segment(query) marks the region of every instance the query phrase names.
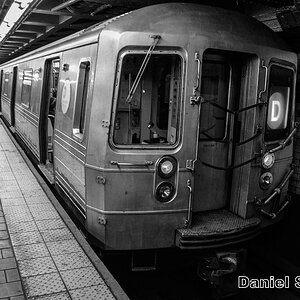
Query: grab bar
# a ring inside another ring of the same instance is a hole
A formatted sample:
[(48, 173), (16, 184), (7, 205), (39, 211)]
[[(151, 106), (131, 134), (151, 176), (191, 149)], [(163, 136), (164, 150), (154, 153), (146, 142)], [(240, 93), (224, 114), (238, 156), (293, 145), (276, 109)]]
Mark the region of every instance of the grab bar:
[(299, 125), (299, 123), (297, 122), (295, 122), (294, 128), (286, 139), (281, 143), (280, 144), (280, 145), (274, 148), (269, 150), (267, 153), (274, 153), (286, 147), (286, 146), (290, 141), (296, 132)]
[(110, 160), (110, 164), (113, 165), (117, 165), (118, 167), (125, 166), (146, 166), (146, 167), (150, 166), (154, 164), (153, 161), (136, 162), (136, 163), (125, 162), (111, 161)]

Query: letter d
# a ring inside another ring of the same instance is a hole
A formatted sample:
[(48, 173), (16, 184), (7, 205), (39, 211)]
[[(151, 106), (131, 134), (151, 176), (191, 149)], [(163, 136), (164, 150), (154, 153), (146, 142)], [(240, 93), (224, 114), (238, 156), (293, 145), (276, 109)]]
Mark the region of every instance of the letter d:
[(246, 276), (238, 276), (238, 288), (247, 288), (249, 285), (249, 278)]
[(281, 113), (281, 106), (279, 101), (277, 100), (273, 100), (272, 103), (271, 118), (271, 122), (277, 122), (279, 120)]

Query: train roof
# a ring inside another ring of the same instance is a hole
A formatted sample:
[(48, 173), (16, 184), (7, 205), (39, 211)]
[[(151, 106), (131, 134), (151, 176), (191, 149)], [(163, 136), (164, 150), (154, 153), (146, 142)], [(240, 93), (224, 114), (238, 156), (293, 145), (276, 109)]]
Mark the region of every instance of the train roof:
[(89, 27), (76, 33), (42, 47), (3, 64), (9, 64), (21, 60), (25, 60), (32, 56), (38, 56), (61, 51), (73, 47), (97, 42), (100, 34), (103, 30), (121, 33), (126, 32), (149, 32), (163, 35), (164, 33), (182, 35), (201, 35), (211, 39), (220, 40), (230, 37), (230, 38), (240, 42), (252, 43), (258, 46), (276, 47), (286, 51), (290, 48), (279, 37), (276, 33), (260, 22), (251, 17), (238, 12), (225, 9), (190, 3), (164, 3), (141, 8), (108, 20)]
[(133, 32), (149, 32), (163, 34), (202, 35), (206, 37), (218, 40), (230, 35), (237, 40), (244, 41), (255, 44), (259, 46), (280, 47), (285, 50), (289, 50), (288, 46), (278, 35), (265, 25), (252, 17), (246, 15), (232, 10), (191, 3), (165, 3), (146, 7), (133, 11), (116, 19), (112, 22), (108, 23), (105, 29), (120, 32), (132, 31)]

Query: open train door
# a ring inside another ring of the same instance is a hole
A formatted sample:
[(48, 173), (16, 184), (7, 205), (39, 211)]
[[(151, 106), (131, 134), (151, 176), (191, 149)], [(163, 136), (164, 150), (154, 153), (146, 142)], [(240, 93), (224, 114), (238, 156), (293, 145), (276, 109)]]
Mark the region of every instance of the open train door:
[(15, 66), (13, 69), (12, 89), (11, 96), (10, 114), (11, 114), (11, 129), (14, 133), (15, 123), (15, 107), (16, 89), (16, 85), (18, 73), (18, 67)]
[(2, 94), (3, 82), (3, 75), (4, 73), (2, 69), (0, 72), (0, 115), (2, 115), (2, 103), (1, 98)]
[(55, 117), (56, 104), (58, 84), (59, 80), (60, 60), (58, 57), (57, 57), (46, 60), (45, 65), (44, 79), (43, 82), (42, 99), (40, 111), (39, 126), (39, 136), (40, 158), (40, 162), (39, 167), (44, 174), (46, 176), (50, 183), (54, 183), (53, 160), (53, 143), (54, 139)]
[[(247, 199), (247, 193), (250, 181), (250, 172), (252, 157), (253, 142), (257, 141), (259, 134), (253, 136), (255, 129), (255, 116), (256, 106), (253, 99), (256, 99), (255, 89), (250, 89), (250, 86), (254, 86), (256, 82), (252, 82), (253, 74), (258, 72), (257, 60), (256, 56), (228, 52), (208, 50), (204, 52), (201, 82), (201, 91), (202, 101), (200, 109), (199, 132), (197, 158), (195, 165), (195, 187), (193, 203), (193, 213), (215, 210), (224, 210), (236, 213), (234, 206), (240, 206), (240, 199)], [(237, 176), (242, 176), (243, 180), (238, 180)]]

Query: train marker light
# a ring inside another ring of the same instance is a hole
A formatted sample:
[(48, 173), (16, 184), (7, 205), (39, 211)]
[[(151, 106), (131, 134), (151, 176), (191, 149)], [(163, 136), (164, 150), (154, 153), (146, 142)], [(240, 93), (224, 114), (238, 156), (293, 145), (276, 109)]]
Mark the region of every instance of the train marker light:
[(266, 169), (270, 169), (273, 165), (275, 161), (275, 155), (273, 153), (269, 154), (271, 153), (267, 153), (263, 156), (262, 163), (262, 167)]
[(265, 172), (267, 173), (263, 173), (260, 178), (260, 187), (263, 189), (268, 189), (271, 185), (273, 182), (273, 175), (269, 172)]
[(156, 198), (161, 202), (166, 203), (164, 202), (168, 202), (173, 198), (175, 191), (175, 189), (173, 185), (169, 182), (162, 182), (157, 186), (156, 191)]
[(173, 157), (167, 156), (161, 159), (158, 164), (158, 171), (159, 175), (163, 178), (169, 178), (169, 177), (173, 176), (176, 171), (177, 167), (177, 163), (175, 159)]

